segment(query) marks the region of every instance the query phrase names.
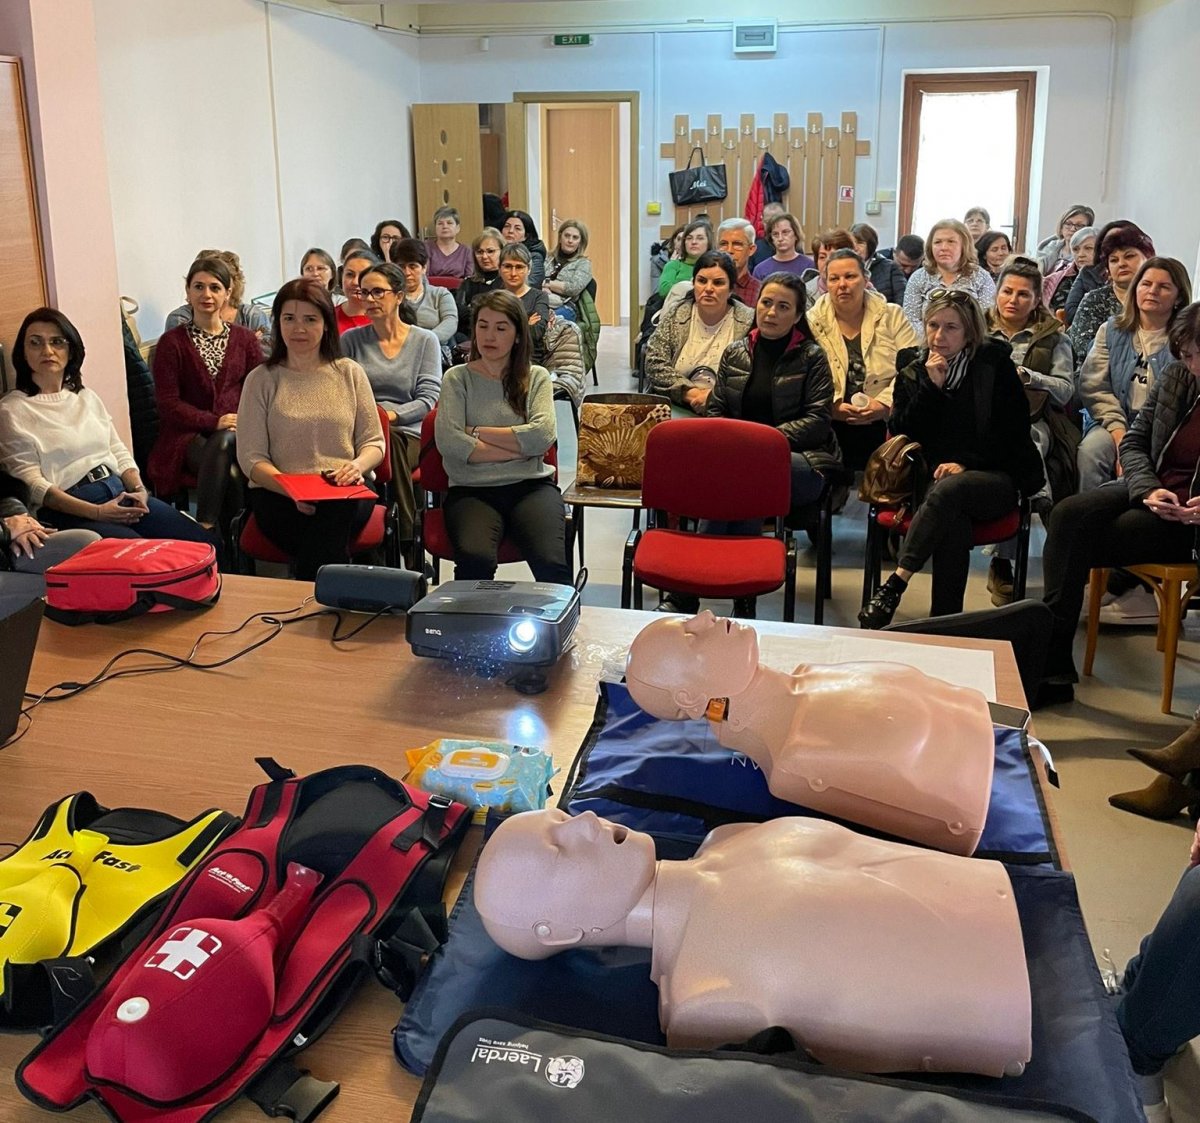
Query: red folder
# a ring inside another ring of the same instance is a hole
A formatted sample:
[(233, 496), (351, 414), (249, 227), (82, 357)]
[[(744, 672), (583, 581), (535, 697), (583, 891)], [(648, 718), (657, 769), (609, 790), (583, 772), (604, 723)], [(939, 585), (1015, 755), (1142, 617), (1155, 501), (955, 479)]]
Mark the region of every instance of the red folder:
[(334, 500), (378, 499), (376, 493), (363, 484), (342, 486), (331, 483), (320, 474), (286, 474), (280, 473), (275, 478), (288, 496), (295, 501), (311, 503)]

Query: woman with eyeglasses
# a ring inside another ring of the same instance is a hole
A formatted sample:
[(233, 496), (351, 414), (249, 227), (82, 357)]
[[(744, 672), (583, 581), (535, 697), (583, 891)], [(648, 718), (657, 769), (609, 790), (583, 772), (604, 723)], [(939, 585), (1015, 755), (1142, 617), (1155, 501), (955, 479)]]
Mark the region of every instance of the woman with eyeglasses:
[(341, 339), (344, 356), (357, 362), (366, 374), (377, 404), (385, 410), (389, 421), (392, 476), (400, 514), (399, 540), (406, 559), (411, 563), (419, 560), (412, 557), (416, 505), (411, 476), (419, 461), (421, 421), (438, 403), (442, 376), (440, 345), (435, 333), (417, 325), (413, 308), (405, 296), (406, 273), (401, 266), (389, 263), (372, 267), (359, 278), (361, 295), (372, 325), (347, 332)]
[(302, 259), (299, 275), (324, 285), (331, 293), (335, 291), (338, 271), (336, 265), (331, 256), (324, 250), (318, 247), (313, 247), (306, 251)]
[(150, 496), (132, 455), (123, 443), (100, 396), (83, 385), (84, 344), (74, 324), (58, 310), (44, 306), (25, 316), (13, 344), (12, 361), (16, 376), (15, 389), (0, 400), (0, 466), (25, 486), (29, 513), (53, 528), (89, 530), (103, 537), (180, 539), (220, 546), (216, 536), (167, 503)]
[(159, 433), (146, 467), (158, 495), (171, 499), (183, 486), (188, 473), (196, 480), (196, 518), (203, 527), (218, 528), (224, 541), (241, 506), (242, 478), (236, 467), (236, 434), (237, 412), (245, 377), (263, 361), (258, 341), (251, 330), (225, 322), (220, 314), (230, 295), (231, 277), (226, 265), (217, 258), (202, 258), (193, 263), (186, 277), (186, 297), (192, 312), (191, 322), (163, 334), (154, 352), (153, 371), (160, 424)]
[(454, 206), (441, 206), (434, 213), (435, 237), (424, 242), (428, 254), (427, 269), (431, 276), (439, 278), (455, 278), (464, 279), (470, 275), (474, 267), (471, 248), (458, 242), (461, 225), (459, 213)]
[(789, 272), (801, 276), (815, 268), (815, 260), (803, 252), (803, 232), (795, 215), (785, 212), (773, 216), (765, 225), (765, 236), (774, 248), (774, 254), (755, 267), (752, 275), (760, 281), (777, 272)]
[[(1045, 600), (1055, 616), (1039, 705), (1070, 701), (1077, 678), (1072, 651), (1088, 577), (1092, 567), (1114, 568), (1144, 562), (1176, 563), (1190, 561), (1200, 523), (1200, 490), (1196, 487), (1200, 460), (1200, 410), (1195, 408), (1200, 394), (1200, 304), (1191, 304), (1179, 312), (1169, 328), (1166, 364), (1151, 385), (1145, 400), (1119, 444), (1120, 474), (1116, 481), (1078, 494), (1057, 505), (1051, 516), (1043, 556)], [(1178, 813), (1183, 803), (1163, 811), (1161, 818)], [(1146, 272), (1166, 271), (1147, 263)], [(1200, 803), (1200, 792), (1189, 798)]]
[(902, 541), (896, 570), (858, 613), (862, 628), (884, 628), (892, 619), (913, 575), (932, 562), (932, 616), (961, 612), (968, 575), (973, 523), (997, 519), (1016, 508), (1019, 493), (1032, 496), (1045, 482), (1041, 461), (1030, 436), (1028, 402), (1007, 344), (989, 338), (982, 308), (967, 291), (939, 289), (929, 292), (922, 323), (926, 346), (901, 352), (893, 392), (891, 431), (919, 442), (930, 481)]
[(1036, 256), (1037, 262), (1045, 277), (1070, 265), (1074, 261), (1070, 246), (1072, 239), (1079, 230), (1093, 226), (1095, 219), (1095, 211), (1086, 205), (1077, 204), (1070, 207), (1063, 213), (1056, 226), (1056, 233), (1039, 244)]
[(536, 580), (565, 584), (573, 582), (565, 546), (565, 512), (552, 467), (543, 458), (556, 439), (552, 383), (545, 368), (530, 363), (530, 330), (525, 307), (506, 290), (480, 296), (471, 313), (471, 360), (446, 372), (435, 424), (435, 439), (451, 485), (444, 503), (446, 528), (454, 548), (456, 580), (490, 579), (495, 576), (500, 542), (510, 536), (524, 555)]
[(272, 310), (278, 333), (267, 361), (249, 374), (244, 386), (238, 416), (238, 461), (249, 482), (249, 505), (263, 534), (293, 559), (297, 578), (312, 581), (321, 565), (347, 562), (351, 544), (370, 518), (374, 499), (330, 500), (312, 504), (291, 499), (276, 479), (281, 474), (327, 474), (335, 485), (359, 485), (384, 457), (385, 442), (370, 383), (360, 364), (342, 356), (334, 306), (326, 289), (314, 281), (300, 278), (286, 282), (276, 294)]
[[(995, 297), (995, 286), (991, 275), (980, 265), (975, 249), (974, 240), (964, 224), (952, 219), (945, 219), (934, 225), (926, 242), (923, 266), (913, 271), (906, 286), (903, 309), (919, 338), (924, 320), (924, 307), (931, 293), (936, 290), (964, 291), (972, 295), (983, 310), (991, 307)], [(984, 213), (980, 207), (967, 213)]]
[(502, 286), (499, 270), (500, 254), (505, 244), (504, 238), (498, 229), (486, 226), (472, 242), (472, 251), (476, 269), (459, 288), (455, 295), (459, 319), (459, 328), (454, 338), (453, 351), (456, 358), (464, 359), (469, 351), (470, 337), (471, 310), (477, 298)]
[(1051, 312), (1057, 314), (1062, 313), (1060, 320), (1065, 321), (1066, 304), (1075, 279), (1082, 270), (1092, 267), (1095, 263), (1098, 231), (1094, 226), (1086, 226), (1076, 231), (1069, 240), (1069, 250), (1071, 259), (1069, 263), (1044, 276), (1042, 288), (1044, 302)]
[(529, 283), (534, 288), (540, 289), (544, 279), (547, 248), (540, 238), (531, 216), (526, 212), (518, 210), (508, 210), (500, 230), (506, 245), (524, 245), (530, 256), (530, 270)]
[(346, 299), (334, 309), (334, 321), (341, 336), (356, 328), (370, 327), (371, 319), (362, 300), (362, 293), (358, 286), (359, 278), (368, 270), (380, 264), (380, 260), (369, 250), (350, 250), (342, 264), (342, 292)]
[(1097, 487), (1120, 474), (1119, 447), (1141, 408), (1146, 404), (1156, 379), (1171, 361), (1168, 332), (1175, 315), (1191, 301), (1191, 283), (1184, 265), (1173, 258), (1151, 257), (1143, 263), (1133, 278), (1121, 313), (1102, 324), (1079, 373), (1079, 396), (1087, 412), (1083, 439), (1078, 452), (1080, 492)]
[(1086, 358), (1099, 328), (1111, 317), (1120, 315), (1133, 279), (1144, 262), (1156, 253), (1151, 239), (1135, 224), (1120, 220), (1103, 227), (1097, 237), (1096, 261), (1092, 267), (1081, 269), (1068, 294), (1066, 312), (1070, 340), (1079, 364)]
[(403, 239), (393, 250), (394, 264), (398, 266), (404, 277), (404, 302), (413, 312), (417, 326), (433, 332), (440, 346), (448, 346), (458, 331), (458, 309), (451, 291), (429, 283), (426, 271), (428, 256), (425, 244), (416, 239)]
[(392, 260), (392, 249), (403, 239), (411, 238), (411, 234), (407, 227), (397, 219), (387, 219), (379, 222), (376, 226), (370, 240), (370, 248), (381, 262), (387, 262)]
[(530, 282), (531, 263), (528, 250), (521, 244), (509, 244), (500, 253), (500, 275), (503, 288), (519, 300), (525, 310), (530, 330), (531, 356), (533, 362), (541, 362), (543, 338), (551, 315), (546, 290), (532, 288)]

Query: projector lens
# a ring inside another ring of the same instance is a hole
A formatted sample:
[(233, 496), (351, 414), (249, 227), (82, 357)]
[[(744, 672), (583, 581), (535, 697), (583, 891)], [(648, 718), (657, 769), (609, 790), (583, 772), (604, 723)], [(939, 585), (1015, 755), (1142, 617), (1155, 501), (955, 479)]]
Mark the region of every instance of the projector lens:
[(532, 652), (537, 640), (537, 628), (531, 620), (522, 620), (513, 624), (509, 629), (508, 638), (509, 645), (513, 651), (523, 654)]

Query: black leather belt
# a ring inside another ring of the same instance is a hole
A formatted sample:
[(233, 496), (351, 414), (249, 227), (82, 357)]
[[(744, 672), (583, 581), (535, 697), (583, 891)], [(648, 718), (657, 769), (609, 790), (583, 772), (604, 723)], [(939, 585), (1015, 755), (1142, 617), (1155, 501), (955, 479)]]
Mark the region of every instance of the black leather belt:
[(94, 468), (87, 473), (73, 486), (78, 487), (91, 483), (95, 483), (107, 478), (113, 474), (107, 466), (102, 464)]

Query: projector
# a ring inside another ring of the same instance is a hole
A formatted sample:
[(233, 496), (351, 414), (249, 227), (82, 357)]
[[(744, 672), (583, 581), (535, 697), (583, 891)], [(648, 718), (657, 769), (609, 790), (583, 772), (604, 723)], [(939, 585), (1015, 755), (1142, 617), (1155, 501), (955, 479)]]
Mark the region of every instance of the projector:
[(513, 684), (521, 693), (535, 693), (545, 688), (545, 676), (537, 669), (552, 666), (562, 654), (578, 622), (580, 613), (579, 590), (573, 586), (550, 583), (490, 580), (456, 581), (447, 582), (408, 608), (405, 635), (415, 655), (456, 660), (486, 666), (512, 666), (518, 671)]

